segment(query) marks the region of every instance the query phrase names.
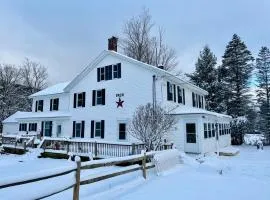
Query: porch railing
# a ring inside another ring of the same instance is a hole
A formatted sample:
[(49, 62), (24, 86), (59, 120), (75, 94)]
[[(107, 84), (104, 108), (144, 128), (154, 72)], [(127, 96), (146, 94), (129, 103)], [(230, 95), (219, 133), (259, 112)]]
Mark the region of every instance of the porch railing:
[[(113, 142), (107, 142), (91, 140), (84, 139), (84, 140), (73, 139), (55, 138), (44, 138), (41, 143), (39, 147), (44, 149), (45, 151), (49, 151), (63, 153), (68, 154), (70, 153), (80, 155), (91, 155), (94, 157), (122, 157), (132, 155), (140, 154), (142, 150), (145, 150), (145, 145), (141, 143)], [(173, 144), (163, 144), (156, 150), (161, 150), (172, 149)]]

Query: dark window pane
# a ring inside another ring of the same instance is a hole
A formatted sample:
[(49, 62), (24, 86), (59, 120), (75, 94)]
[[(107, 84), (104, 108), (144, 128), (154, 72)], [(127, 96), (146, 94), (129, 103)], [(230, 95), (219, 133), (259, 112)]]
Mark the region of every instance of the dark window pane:
[(96, 96), (97, 100), (96, 98), (96, 104), (98, 105), (102, 105), (102, 90), (97, 90)]
[(212, 124), (208, 123), (208, 136), (210, 139), (211, 135), (211, 125)]
[(186, 132), (189, 133), (196, 133), (195, 123), (190, 123), (186, 124)]
[(119, 139), (121, 140), (125, 140), (126, 138), (126, 124), (124, 123), (120, 123), (119, 126)]
[(186, 126), (186, 137), (187, 143), (196, 143), (196, 127), (195, 123), (187, 123)]
[(207, 125), (208, 124), (204, 123), (204, 138), (207, 138), (208, 137), (207, 130)]

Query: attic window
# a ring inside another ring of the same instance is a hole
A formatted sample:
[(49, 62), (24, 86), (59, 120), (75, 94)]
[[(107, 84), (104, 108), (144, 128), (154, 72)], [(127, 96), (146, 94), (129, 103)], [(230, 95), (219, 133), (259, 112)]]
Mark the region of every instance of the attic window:
[(106, 67), (101, 67), (97, 68), (97, 82), (115, 79), (117, 78), (121, 78), (121, 63), (117, 63), (119, 64), (104, 66)]

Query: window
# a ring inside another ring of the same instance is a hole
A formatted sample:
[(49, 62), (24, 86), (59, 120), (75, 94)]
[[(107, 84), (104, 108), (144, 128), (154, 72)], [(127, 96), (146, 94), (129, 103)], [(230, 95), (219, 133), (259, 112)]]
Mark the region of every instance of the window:
[(100, 137), (101, 135), (101, 122), (96, 122), (95, 125), (95, 137)]
[(169, 82), (167, 82), (167, 99), (168, 101), (172, 101), (173, 99), (173, 87), (171, 83)]
[(54, 98), (56, 99), (51, 99), (50, 102), (50, 111), (57, 111), (59, 106), (59, 98)]
[(62, 131), (61, 125), (57, 125), (57, 131), (56, 132), (58, 138), (61, 134), (61, 130)]
[(121, 63), (119, 63), (114, 65), (113, 66), (113, 77), (114, 79), (119, 78), (121, 78)]
[(215, 137), (215, 125), (216, 124), (212, 123), (212, 137)]
[(105, 89), (100, 89), (102, 90), (93, 90), (92, 93), (92, 106), (101, 105), (105, 105)]
[(19, 126), (19, 131), (27, 131), (27, 123), (20, 123)]
[(204, 108), (204, 97), (200, 95), (196, 94), (193, 92), (192, 93), (192, 103), (193, 107), (202, 108)]
[(97, 68), (97, 80), (98, 82), (106, 80), (112, 80), (112, 78), (116, 79), (117, 78), (121, 78), (121, 63), (118, 63), (114, 65), (110, 65), (103, 67)]
[(28, 130), (31, 131), (37, 131), (37, 123), (29, 123), (29, 127)]
[(124, 123), (119, 123), (119, 140), (126, 140), (126, 124)]
[(196, 143), (196, 127), (195, 123), (187, 123), (186, 126), (186, 142), (189, 143)]
[(73, 122), (73, 137), (77, 137), (84, 138), (84, 134), (85, 122), (83, 121), (78, 121), (80, 122), (74, 121)]
[(98, 121), (96, 121), (92, 120), (91, 123), (91, 138), (97, 137), (100, 138), (102, 138), (103, 140), (104, 136), (105, 122), (104, 120)]
[(85, 97), (86, 93), (84, 92), (80, 92), (82, 93), (74, 93), (74, 97), (73, 106), (74, 108), (79, 107), (85, 107)]
[(35, 112), (41, 111), (42, 113), (43, 111), (43, 100), (38, 100), (36, 101)]
[(178, 103), (183, 103), (182, 98), (182, 91), (180, 87), (178, 85), (177, 88), (177, 93), (178, 99)]
[(52, 121), (45, 121), (44, 128), (44, 135), (47, 137), (51, 137), (52, 135)]
[(222, 134), (221, 125), (220, 123), (219, 125), (219, 135), (221, 135)]
[(208, 136), (207, 127), (207, 123), (204, 123), (204, 138), (207, 138)]
[(208, 123), (208, 137), (211, 138), (211, 125), (212, 124)]

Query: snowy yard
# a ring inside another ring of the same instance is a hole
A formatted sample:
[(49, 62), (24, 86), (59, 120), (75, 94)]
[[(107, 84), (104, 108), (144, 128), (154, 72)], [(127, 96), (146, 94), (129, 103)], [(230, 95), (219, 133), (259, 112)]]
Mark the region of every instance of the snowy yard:
[[(81, 186), (80, 195), (80, 199), (135, 199), (176, 199), (181, 198), (193, 200), (198, 199), (218, 200), (237, 199), (253, 199), (268, 200), (270, 195), (269, 185), (270, 181), (270, 147), (265, 147), (264, 151), (257, 151), (254, 146), (241, 146), (239, 155), (232, 157), (219, 157), (211, 156), (200, 158), (201, 164), (195, 161), (193, 157), (186, 156), (182, 159), (186, 162), (160, 176), (156, 176), (154, 170), (148, 173), (148, 179), (145, 181), (142, 177), (142, 172), (139, 171), (102, 181), (93, 184)], [(66, 160), (44, 159), (37, 159), (32, 156), (28, 156), (0, 155), (0, 169), (1, 181), (13, 177), (26, 177), (35, 172), (47, 171), (51, 169), (66, 167), (73, 167), (74, 163)], [(53, 189), (64, 185), (73, 177), (64, 177), (66, 178), (52, 180), (41, 183), (10, 188), (1, 189), (0, 192), (1, 199), (29, 199), (29, 194), (42, 192), (47, 189)], [(72, 199), (72, 189), (71, 189), (46, 199)], [(115, 169), (115, 167), (107, 167), (97, 170), (87, 170), (81, 176), (87, 176)]]

